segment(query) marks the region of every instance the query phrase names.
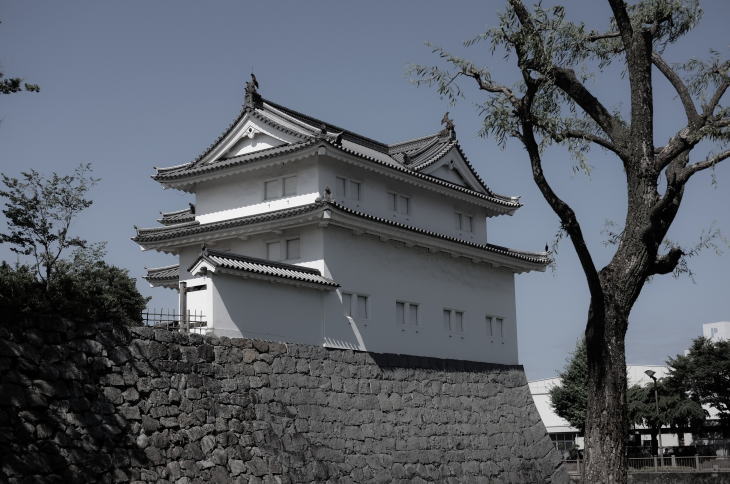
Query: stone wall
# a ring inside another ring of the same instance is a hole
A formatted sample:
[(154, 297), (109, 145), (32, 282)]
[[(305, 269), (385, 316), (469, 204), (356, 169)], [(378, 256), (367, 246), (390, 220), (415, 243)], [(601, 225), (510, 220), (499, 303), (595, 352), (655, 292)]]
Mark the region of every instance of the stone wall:
[(318, 482), (432, 482), (566, 482), (567, 478), (532, 401), (522, 367), (326, 349), (312, 346), (188, 335), (163, 330), (115, 328), (109, 325), (83, 326), (64, 321), (0, 327), (0, 482)]

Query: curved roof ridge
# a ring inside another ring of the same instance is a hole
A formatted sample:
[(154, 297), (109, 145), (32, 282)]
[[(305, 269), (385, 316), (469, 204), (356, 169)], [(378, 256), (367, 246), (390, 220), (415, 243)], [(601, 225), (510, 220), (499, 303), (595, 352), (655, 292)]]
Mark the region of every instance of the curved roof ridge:
[(264, 98), (262, 103), (267, 104), (280, 111), (300, 121), (312, 125), (315, 129), (319, 129), (320, 125), (325, 124), (327, 131), (340, 132), (344, 133), (344, 137), (352, 141), (388, 154), (388, 145), (374, 139), (354, 132), (340, 127), (309, 115), (300, 112), (274, 102)]
[(398, 153), (411, 150), (407, 145), (413, 144), (417, 144), (426, 140), (434, 138), (438, 138), (439, 134), (438, 132), (433, 134), (400, 142), (388, 145), (388, 149), (390, 154)]

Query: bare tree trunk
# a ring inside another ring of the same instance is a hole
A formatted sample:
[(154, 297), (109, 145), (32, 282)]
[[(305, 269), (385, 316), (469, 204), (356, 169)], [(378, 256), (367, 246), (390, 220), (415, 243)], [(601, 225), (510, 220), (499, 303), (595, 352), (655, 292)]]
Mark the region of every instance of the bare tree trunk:
[[(621, 315), (625, 312), (616, 310), (604, 301), (605, 314), (595, 314), (592, 303), (589, 315), (589, 327), (599, 330), (586, 333), (588, 364), (588, 395), (585, 437), (586, 458), (585, 463), (585, 482), (598, 483), (626, 483), (626, 450), (625, 439), (627, 428), (627, 419), (625, 406), (627, 389), (624, 338), (627, 322)], [(595, 321), (599, 317), (603, 321)]]

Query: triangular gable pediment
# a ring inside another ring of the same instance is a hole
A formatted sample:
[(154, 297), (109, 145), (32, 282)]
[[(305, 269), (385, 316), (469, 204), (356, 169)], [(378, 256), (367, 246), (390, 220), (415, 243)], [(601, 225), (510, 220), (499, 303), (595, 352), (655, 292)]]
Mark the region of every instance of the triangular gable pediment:
[(437, 161), (420, 169), (415, 168), (420, 172), (455, 184), (482, 193), (486, 193), (480, 181), (476, 178), (459, 150), (454, 146), (443, 156)]
[(208, 151), (198, 162), (198, 164), (209, 164), (222, 160), (284, 145), (288, 145), (302, 141), (301, 136), (282, 126), (270, 120), (265, 120), (249, 111), (219, 140)]

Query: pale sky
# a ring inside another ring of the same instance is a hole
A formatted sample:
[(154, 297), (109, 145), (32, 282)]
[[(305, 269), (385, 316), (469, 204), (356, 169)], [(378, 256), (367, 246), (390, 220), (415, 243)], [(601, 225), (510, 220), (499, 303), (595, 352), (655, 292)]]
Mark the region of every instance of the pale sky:
[[(435, 63), (425, 40), (459, 52), (492, 68), (496, 78), (512, 76), (503, 60), (492, 58), (486, 46), (464, 50), (460, 43), (494, 25), (501, 1), (306, 2), (184, 1), (69, 2), (4, 0), (0, 2), (0, 72), (40, 84), (42, 92), (0, 96), (0, 172), (13, 176), (32, 167), (42, 172), (70, 173), (80, 162), (91, 162), (100, 181), (90, 194), (95, 203), (74, 226), (77, 234), (91, 241), (108, 241), (108, 262), (128, 269), (144, 295), (152, 296), (151, 307), (175, 307), (176, 295), (172, 290), (152, 289), (140, 277), (146, 267), (175, 263), (173, 256), (140, 250), (130, 239), (134, 226), (154, 226), (159, 212), (185, 208), (192, 196), (163, 188), (150, 179), (154, 166), (170, 166), (195, 159), (238, 114), (243, 100), (243, 84), (254, 69), (264, 97), (372, 138), (391, 143), (437, 132), (444, 111), (450, 110), (461, 146), (492, 190), (505, 195), (521, 195), (524, 206), (512, 217), (489, 219), (489, 241), (519, 249), (538, 251), (555, 236), (559, 223), (533, 184), (526, 155), (514, 142), (501, 151), (493, 140), (478, 137), (477, 91), (467, 89), (467, 98), (451, 107), (432, 90), (411, 85), (405, 74), (408, 63)], [(662, 276), (647, 285), (634, 309), (627, 339), (627, 363), (658, 364), (687, 348), (704, 323), (730, 319), (730, 251), (722, 255), (709, 250), (689, 261), (696, 278)], [(519, 353), (530, 380), (556, 375), (584, 329), (588, 300), (587, 286), (570, 243), (561, 242), (555, 271), (523, 274), (516, 277)], [(558, 193), (575, 207), (599, 266), (608, 262), (612, 250), (602, 245), (605, 220), (623, 221), (626, 201), (621, 167), (615, 158), (595, 149), (588, 158), (593, 168), (590, 177), (572, 174), (571, 162), (563, 151), (554, 148), (545, 154), (545, 171)], [(715, 226), (730, 237), (730, 160), (715, 170), (716, 186), (707, 172), (689, 182), (682, 208), (670, 234), (671, 239), (691, 247), (701, 232)], [(671, 63), (706, 54), (711, 47), (728, 57), (730, 5), (726, 0), (704, 1), (705, 16), (699, 27), (664, 55)], [(682, 123), (683, 112), (664, 80), (656, 79), (658, 145)], [(616, 70), (594, 76), (597, 97), (625, 111), (627, 82)], [(567, 11), (599, 28), (605, 25), (609, 10), (603, 1), (565, 0)], [(13, 262), (16, 256), (0, 245), (0, 257)]]

